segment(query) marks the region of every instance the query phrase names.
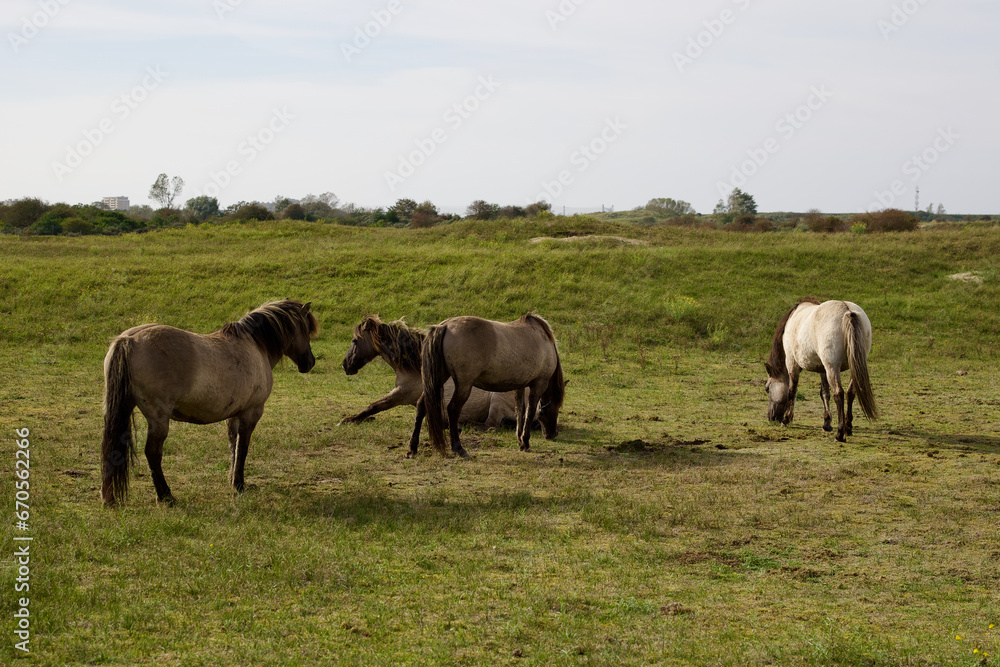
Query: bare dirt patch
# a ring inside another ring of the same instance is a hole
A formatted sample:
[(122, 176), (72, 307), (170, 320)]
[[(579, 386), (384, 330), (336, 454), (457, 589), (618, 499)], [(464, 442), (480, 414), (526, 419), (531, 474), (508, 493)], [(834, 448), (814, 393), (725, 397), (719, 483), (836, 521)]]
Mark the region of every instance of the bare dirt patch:
[(974, 272), (963, 272), (949, 275), (948, 278), (952, 280), (977, 284), (983, 284), (983, 277)]

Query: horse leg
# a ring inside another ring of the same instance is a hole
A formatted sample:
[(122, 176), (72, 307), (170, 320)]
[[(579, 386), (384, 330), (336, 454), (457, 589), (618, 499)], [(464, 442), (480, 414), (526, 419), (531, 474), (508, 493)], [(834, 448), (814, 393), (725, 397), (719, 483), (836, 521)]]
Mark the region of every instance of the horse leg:
[(528, 451), (530, 446), (531, 425), (534, 421), (538, 404), (540, 399), (544, 392), (544, 387), (540, 388), (534, 384), (528, 391), (528, 401), (525, 412), (523, 416), (524, 422), (523, 431), (519, 439), (521, 451)]
[(786, 407), (782, 422), (785, 426), (792, 422), (794, 414), (794, 406), (797, 393), (797, 389), (801, 368), (796, 365), (789, 373), (789, 382)]
[(234, 427), (237, 433), (236, 438), (235, 453), (232, 460), (230, 475), (230, 482), (236, 493), (242, 493), (245, 488), (244, 471), (245, 461), (248, 453), (250, 438), (263, 412), (262, 406), (244, 412), (229, 421), (231, 448), (232, 446), (232, 433), (234, 429), (233, 422), (238, 422), (238, 426)]
[(461, 411), (471, 392), (472, 386), (460, 387), (456, 381), (455, 386), (455, 390), (447, 409), (452, 450), (455, 454), (464, 458), (470, 457), (461, 444), (459, 436), (460, 431), (459, 426), (459, 419)]
[(241, 423), (240, 418), (237, 416), (227, 420), (227, 429), (231, 455), (230, 462), (230, 483), (233, 484), (233, 472), (236, 467), (240, 427)]
[(831, 420), (831, 415), (829, 406), (830, 392), (830, 385), (825, 374), (821, 373), (820, 375), (821, 385), (820, 393), (824, 408), (824, 422), (823, 429), (828, 432), (832, 431)]
[(426, 413), (426, 408), (424, 402), (423, 395), (421, 395), (416, 404), (417, 409), (414, 427), (410, 440), (409, 451), (406, 456), (408, 458), (413, 458), (417, 456), (421, 426)]
[(404, 391), (401, 387), (397, 386), (386, 395), (380, 399), (372, 403), (366, 408), (357, 414), (345, 418), (339, 423), (355, 423), (362, 422), (370, 418), (376, 414), (401, 405), (409, 404), (413, 404), (415, 399), (419, 398), (420, 394), (420, 388), (419, 385), (415, 387), (417, 389), (415, 396), (413, 391), (408, 389)]
[(145, 454), (151, 473), (158, 500), (173, 505), (174, 499), (162, 471), (162, 462), (163, 446), (169, 430), (169, 417), (153, 418), (147, 418), (148, 427), (145, 448)]
[(525, 427), (525, 423), (524, 419), (525, 415), (525, 405), (524, 388), (522, 388), (514, 391), (515, 397), (516, 433), (517, 440), (520, 446), (522, 439), (522, 435)]
[(836, 404), (838, 416), (838, 427), (835, 438), (839, 442), (846, 442), (846, 422), (844, 408), (844, 392), (840, 380), (840, 374), (838, 370), (832, 369), (827, 369), (827, 379), (831, 387), (834, 400)]

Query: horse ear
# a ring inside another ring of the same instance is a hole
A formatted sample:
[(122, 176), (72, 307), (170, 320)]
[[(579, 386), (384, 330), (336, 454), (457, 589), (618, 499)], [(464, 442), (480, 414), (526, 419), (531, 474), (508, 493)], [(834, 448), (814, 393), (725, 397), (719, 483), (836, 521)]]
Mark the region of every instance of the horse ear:
[(302, 311), (304, 314), (310, 312), (311, 302), (307, 302), (302, 308)]
[(773, 377), (776, 375), (771, 365), (767, 362), (764, 363), (766, 371), (769, 377)]

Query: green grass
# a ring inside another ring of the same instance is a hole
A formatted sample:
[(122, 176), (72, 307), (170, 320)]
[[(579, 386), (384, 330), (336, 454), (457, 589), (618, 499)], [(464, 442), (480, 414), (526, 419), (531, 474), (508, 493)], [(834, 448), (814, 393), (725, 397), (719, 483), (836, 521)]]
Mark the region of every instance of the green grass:
[[(1000, 664), (1000, 558), (1000, 271), (1000, 228), (936, 229), (901, 235), (740, 234), (572, 218), (536, 222), (462, 223), (418, 231), (297, 223), (232, 224), (116, 237), (0, 238), (0, 454), (6, 461), (0, 496), (13, 513), (14, 428), (31, 428), (32, 654), (21, 657), (8, 630), (0, 655), (40, 664), (486, 664), (953, 665)], [(311, 374), (282, 365), (247, 459), (248, 492), (236, 498), (228, 488), (225, 426), (172, 424), (163, 466), (178, 505), (158, 506), (144, 460), (137, 466), (130, 501), (123, 510), (104, 510), (98, 496), (103, 356), (110, 338), (129, 326), (152, 320), (207, 333), (268, 299), (309, 299), (323, 326)], [(531, 453), (518, 452), (512, 432), (469, 429), (462, 435), (472, 460), (441, 459), (425, 442), (417, 459), (404, 459), (414, 411), (401, 407), (360, 426), (335, 426), (392, 386), (391, 372), (380, 361), (350, 379), (339, 368), (354, 326), (367, 311), (425, 326), (458, 313), (510, 320), (530, 309), (551, 321), (570, 383), (557, 441), (533, 437)], [(845, 446), (823, 432), (817, 377), (804, 375), (795, 423), (785, 429), (766, 422), (763, 363), (775, 324), (791, 304), (805, 295), (855, 300), (868, 311), (876, 334), (870, 365), (881, 421), (859, 421)], [(10, 631), (16, 605), (12, 515), (4, 523), (0, 609)], [(982, 284), (950, 280), (958, 272), (977, 272)], [(530, 243), (531, 238), (576, 236), (592, 239)], [(645, 246), (623, 245), (607, 236), (641, 238)]]

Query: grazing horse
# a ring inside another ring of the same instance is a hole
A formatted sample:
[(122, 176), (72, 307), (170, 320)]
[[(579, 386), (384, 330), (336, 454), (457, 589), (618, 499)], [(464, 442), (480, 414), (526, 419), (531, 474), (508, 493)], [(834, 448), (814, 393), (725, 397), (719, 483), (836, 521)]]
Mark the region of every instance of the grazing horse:
[[(523, 452), (529, 449), (530, 427), (537, 413), (545, 438), (556, 438), (558, 414), (564, 399), (565, 381), (553, 333), (547, 321), (530, 313), (511, 323), (502, 323), (469, 316), (450, 318), (430, 328), (422, 347), (422, 368), (423, 394), (417, 405), (417, 413), (408, 456), (416, 455), (421, 424), (425, 413), (433, 444), (443, 455), (445, 451), (442, 411), (442, 388), (448, 378), (454, 379), (455, 389), (447, 408), (452, 451), (459, 456), (469, 457), (459, 441), (458, 416), (474, 387), (496, 392), (515, 391), (518, 441)], [(526, 402), (524, 392), (527, 387), (529, 395)]]
[(301, 373), (309, 372), (316, 362), (309, 341), (318, 334), (319, 325), (308, 304), (287, 299), (267, 303), (211, 334), (202, 335), (160, 324), (144, 324), (124, 331), (112, 341), (104, 362), (105, 386), (102, 450), (102, 497), (107, 507), (123, 503), (128, 493), (130, 466), (135, 456), (131, 417), (136, 406), (145, 417), (148, 425), (145, 453), (159, 501), (174, 502), (160, 465), (170, 420), (204, 424), (227, 420), (231, 455), (230, 483), (238, 493), (244, 490), (244, 465), (252, 432), (261, 416), (273, 384), (272, 370), (284, 355), (293, 360)]
[[(824, 406), (824, 430), (832, 431), (829, 403), (832, 388), (838, 414), (837, 441), (844, 442), (853, 432), (853, 402), (856, 394), (862, 411), (870, 419), (877, 419), (877, 410), (872, 391), (867, 366), (867, 357), (870, 352), (872, 331), (870, 321), (860, 306), (848, 301), (827, 301), (822, 303), (807, 298), (795, 305), (781, 320), (775, 333), (768, 361), (765, 365), (768, 375), (766, 390), (769, 397), (768, 420), (781, 422), (786, 425), (792, 421), (798, 381), (801, 369), (820, 373), (822, 399)], [(850, 369), (850, 378), (847, 391), (847, 408), (845, 416), (843, 391), (839, 372)]]
[[(422, 391), (420, 350), (427, 332), (407, 326), (403, 321), (383, 323), (377, 315), (366, 315), (354, 329), (351, 344), (341, 365), (347, 375), (355, 375), (368, 363), (379, 356), (395, 371), (395, 386), (389, 393), (360, 412), (344, 419), (341, 423), (361, 422), (378, 413), (400, 405), (416, 405)], [(515, 398), (512, 392), (501, 393), (489, 392), (474, 388), (459, 417), (459, 424), (471, 423), (482, 424), (489, 428), (513, 421), (515, 417)], [(444, 387), (445, 401), (449, 400), (453, 392), (453, 382), (449, 381)]]

